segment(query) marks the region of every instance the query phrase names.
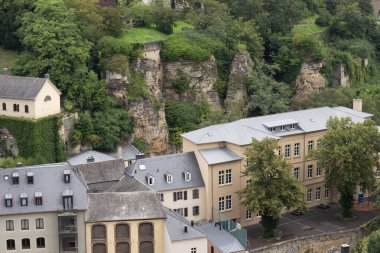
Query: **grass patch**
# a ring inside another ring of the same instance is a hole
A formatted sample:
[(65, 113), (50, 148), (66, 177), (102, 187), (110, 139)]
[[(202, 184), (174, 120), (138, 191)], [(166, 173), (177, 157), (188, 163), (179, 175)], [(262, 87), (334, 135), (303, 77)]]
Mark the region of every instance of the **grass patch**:
[(130, 28), (126, 30), (125, 30), (123, 34), (121, 39), (126, 42), (128, 43), (135, 44), (142, 44), (150, 42), (165, 40), (165, 39), (169, 36), (165, 34), (153, 29), (147, 28)]
[(318, 17), (318, 15), (314, 15), (314, 16), (309, 17), (300, 21), (300, 23), (294, 26), (292, 31), (293, 35), (299, 34), (303, 35), (307, 35), (311, 34), (320, 33), (324, 31), (324, 28), (319, 26), (315, 24), (315, 21)]
[(237, 47), (238, 50), (242, 50), (246, 51), (247, 49), (247, 45), (243, 43), (239, 43), (238, 42)]
[(8, 73), (10, 73), (10, 69), (11, 65), (15, 62), (18, 56), (18, 53), (14, 51), (8, 50), (6, 50), (0, 47), (0, 73), (3, 69), (4, 68), (8, 68)]
[(176, 21), (174, 26), (173, 29), (173, 33), (177, 33), (182, 31), (185, 27), (186, 28), (194, 29), (194, 26), (184, 21)]

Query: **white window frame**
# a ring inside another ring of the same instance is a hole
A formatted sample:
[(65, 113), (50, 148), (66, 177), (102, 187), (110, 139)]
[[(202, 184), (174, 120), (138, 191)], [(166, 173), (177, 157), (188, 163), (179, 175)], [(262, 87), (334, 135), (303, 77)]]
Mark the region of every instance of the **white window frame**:
[(321, 169), (317, 164), (316, 169), (316, 176), (318, 177), (322, 175)]
[(225, 172), (224, 170), (220, 170), (218, 173), (219, 177), (219, 182), (218, 180), (219, 185), (224, 185), (225, 183)]
[(326, 186), (325, 187), (325, 198), (329, 198), (330, 196), (330, 188)]
[(225, 210), (232, 210), (232, 195), (227, 195), (225, 198), (226, 202), (225, 206)]
[(232, 182), (232, 169), (227, 169), (225, 172), (225, 184), (231, 184)]
[(225, 197), (219, 197), (219, 211), (221, 212), (225, 211)]
[(285, 126), (280, 126), (280, 131), (285, 131)]
[(191, 248), (191, 253), (197, 253), (197, 248), (193, 247), (195, 248)]
[(290, 127), (290, 129), (295, 129), (295, 124), (291, 124)]
[(320, 200), (321, 198), (321, 187), (317, 187), (316, 190), (316, 200)]
[(313, 165), (308, 165), (307, 170), (307, 178), (312, 178), (313, 176)]
[(6, 231), (14, 231), (14, 221), (12, 220), (6, 220)]
[(148, 185), (154, 185), (154, 177), (153, 176), (149, 176), (148, 179)]
[(312, 200), (312, 189), (308, 189), (307, 194), (307, 202), (311, 202)]
[(299, 157), (300, 145), (300, 143), (295, 143), (294, 146), (294, 155), (295, 157)]
[(285, 153), (284, 151), (285, 155), (285, 158), (290, 158), (291, 151), (291, 147), (290, 144), (286, 144), (288, 145), (285, 145)]
[(314, 146), (314, 141), (313, 140), (309, 140), (308, 143), (308, 150), (313, 150)]
[(250, 210), (246, 210), (246, 218), (247, 220), (251, 220), (252, 218), (252, 212)]
[(166, 179), (167, 183), (172, 183), (173, 181), (173, 176), (171, 174), (167, 174)]
[(294, 168), (294, 175), (297, 180), (299, 180), (299, 171), (300, 171), (299, 167), (295, 167), (297, 168)]
[(187, 172), (185, 174), (185, 181), (189, 182), (190, 180), (191, 182), (191, 173)]
[(282, 152), (282, 147), (280, 145), (278, 148), (278, 155), (281, 156)]

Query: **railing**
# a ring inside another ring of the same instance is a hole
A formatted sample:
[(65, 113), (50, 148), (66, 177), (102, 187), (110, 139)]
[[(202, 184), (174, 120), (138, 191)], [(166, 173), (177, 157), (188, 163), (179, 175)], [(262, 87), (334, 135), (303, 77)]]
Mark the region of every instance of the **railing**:
[(60, 234), (73, 233), (77, 233), (77, 227), (73, 225), (65, 225), (67, 226), (63, 226), (59, 228), (59, 232)]

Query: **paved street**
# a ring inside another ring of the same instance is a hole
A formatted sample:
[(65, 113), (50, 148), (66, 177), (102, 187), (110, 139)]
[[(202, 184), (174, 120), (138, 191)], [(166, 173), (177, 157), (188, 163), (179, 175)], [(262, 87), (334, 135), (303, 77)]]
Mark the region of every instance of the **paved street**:
[(323, 209), (316, 207), (311, 209), (304, 214), (299, 216), (296, 216), (290, 213), (287, 213), (282, 216), (278, 229), (281, 234), (281, 239), (277, 241), (273, 241), (269, 242), (261, 239), (262, 229), (261, 224), (257, 224), (247, 227), (248, 233), (249, 249), (258, 248), (269, 244), (287, 240), (297, 237), (319, 234), (320, 233), (338, 231), (346, 229), (355, 228), (370, 220), (379, 214), (379, 209), (372, 209), (372, 203), (368, 206), (355, 207), (354, 213), (356, 217), (351, 220), (341, 220), (335, 216), (340, 213), (340, 207), (335, 204), (331, 204), (329, 209)]

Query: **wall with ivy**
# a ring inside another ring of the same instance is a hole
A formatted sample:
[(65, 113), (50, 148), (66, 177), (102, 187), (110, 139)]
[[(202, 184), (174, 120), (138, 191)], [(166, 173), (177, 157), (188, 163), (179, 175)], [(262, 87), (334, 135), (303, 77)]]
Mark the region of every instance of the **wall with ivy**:
[(62, 122), (60, 116), (54, 116), (48, 117), (34, 121), (27, 119), (13, 118), (1, 116), (0, 119), (0, 128), (7, 128), (10, 133), (16, 140), (19, 151), (19, 156), (26, 158), (32, 158), (38, 163), (42, 163), (61, 162), (66, 160), (66, 156), (63, 141), (60, 136), (59, 131)]

